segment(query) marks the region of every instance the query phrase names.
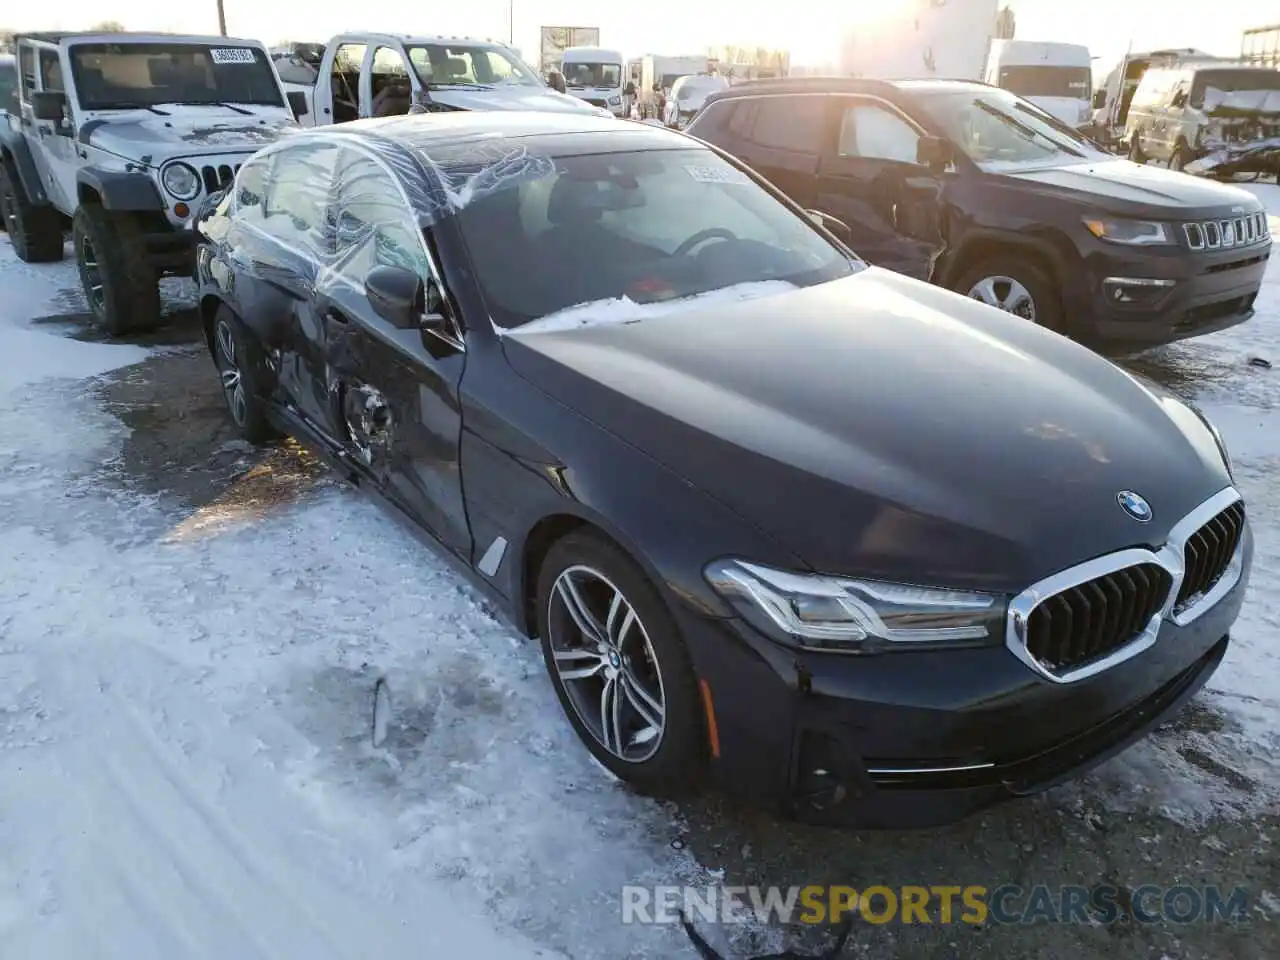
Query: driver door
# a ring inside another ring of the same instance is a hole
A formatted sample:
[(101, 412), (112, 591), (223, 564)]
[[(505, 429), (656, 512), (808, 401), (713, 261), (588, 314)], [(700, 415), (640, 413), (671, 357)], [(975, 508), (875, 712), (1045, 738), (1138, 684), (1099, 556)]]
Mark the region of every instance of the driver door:
[(850, 227), (852, 248), (870, 263), (922, 280), (928, 280), (945, 243), (941, 231), (942, 195), (945, 177), (916, 162), (918, 143), (924, 131), (895, 107), (880, 99), (857, 97), (830, 97), (830, 106), (813, 207), (842, 220)]
[(37, 120), (30, 105), (32, 92), (65, 92), (58, 47), (26, 41), (20, 51), (20, 88), (22, 95), (22, 124), (34, 132), (39, 142), (39, 149), (32, 149), (31, 155), (49, 200), (61, 210), (75, 210), (76, 176), (74, 134), (69, 104), (61, 122)]
[(459, 388), (465, 364), (465, 349), (460, 329), (443, 332), (399, 329), (375, 312), (364, 294), (364, 279), (376, 266), (394, 266), (414, 271), (426, 282), (442, 283), (425, 245), (425, 238), (392, 172), (356, 147), (343, 148), (339, 164), (334, 215), (337, 278), (326, 291), (328, 358), (344, 444), (350, 456), (391, 501), (414, 517), (457, 555), (470, 559), (471, 540), (463, 502), (459, 457), (462, 421)]

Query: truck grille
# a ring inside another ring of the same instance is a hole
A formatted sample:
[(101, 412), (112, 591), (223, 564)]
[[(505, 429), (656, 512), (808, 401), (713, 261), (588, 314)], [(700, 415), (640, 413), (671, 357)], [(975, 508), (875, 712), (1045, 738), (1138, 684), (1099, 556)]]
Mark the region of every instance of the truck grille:
[(1151, 619), (1166, 603), (1173, 581), (1168, 571), (1155, 563), (1141, 563), (1101, 576), (1053, 595), (1034, 608), (1027, 621), (1026, 650), (1050, 672), (1055, 674), (1070, 670), (1105, 656), (1126, 645), (1145, 629)]
[(1206, 523), (1187, 540), (1184, 549), (1185, 574), (1175, 605), (1175, 614), (1188, 607), (1200, 596), (1209, 590), (1222, 578), (1237, 550), (1244, 527), (1245, 513), (1243, 503), (1238, 500)]
[(1184, 223), (1182, 229), (1188, 245), (1193, 251), (1237, 248), (1261, 242), (1271, 237), (1266, 211), (1259, 211), (1248, 215), (1219, 220), (1200, 221)]
[(212, 165), (205, 165), (201, 167), (201, 176), (206, 192), (212, 194), (231, 184), (242, 165), (238, 163), (234, 165), (224, 164), (216, 166)]

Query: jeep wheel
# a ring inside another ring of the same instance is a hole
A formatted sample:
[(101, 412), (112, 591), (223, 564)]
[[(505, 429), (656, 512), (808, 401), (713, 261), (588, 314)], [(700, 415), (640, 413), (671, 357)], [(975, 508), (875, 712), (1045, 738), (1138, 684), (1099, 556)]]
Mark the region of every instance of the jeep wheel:
[(127, 217), (112, 217), (98, 204), (85, 204), (77, 210), (73, 224), (74, 243), (83, 287), (96, 322), (111, 336), (152, 328), (159, 323), (160, 305), (157, 275), (147, 259), (142, 236), (135, 223)]
[(1183, 171), (1185, 167), (1193, 158), (1192, 152), (1185, 142), (1180, 142), (1176, 147), (1169, 160), (1169, 169), (1176, 171)]
[(61, 220), (56, 210), (51, 207), (33, 205), (29, 202), (13, 168), (8, 163), (0, 161), (0, 215), (17, 256), (23, 261), (29, 263), (55, 262), (63, 259), (64, 240)]
[(996, 255), (965, 269), (956, 280), (953, 287), (955, 291), (1054, 331), (1061, 331), (1063, 314), (1058, 287), (1044, 269), (1032, 259), (1015, 253)]
[(1143, 152), (1136, 132), (1130, 138), (1128, 153), (1128, 159), (1135, 163), (1146, 165), (1148, 159)]

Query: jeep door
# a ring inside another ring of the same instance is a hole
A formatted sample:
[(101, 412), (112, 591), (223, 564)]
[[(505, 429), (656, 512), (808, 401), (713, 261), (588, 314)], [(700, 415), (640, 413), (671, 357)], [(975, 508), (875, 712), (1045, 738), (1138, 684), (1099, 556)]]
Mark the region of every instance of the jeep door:
[(74, 211), (77, 204), (75, 134), (70, 105), (66, 108), (61, 122), (36, 119), (31, 105), (31, 94), (36, 92), (67, 93), (57, 45), (24, 40), (19, 49), (21, 105), (21, 125), (32, 137), (31, 155), (45, 191), (53, 205), (66, 214)]
[(934, 262), (944, 248), (941, 230), (942, 195), (946, 176), (916, 162), (918, 143), (925, 130), (896, 106), (875, 96), (850, 96), (828, 97), (829, 111), (824, 129), (817, 188), (811, 206), (840, 219), (850, 227), (852, 248), (869, 262), (921, 280), (929, 280)]
[(343, 147), (339, 165), (333, 217), (337, 252), (328, 303), (328, 355), (343, 420), (342, 433), (349, 454), (393, 502), (420, 521), (448, 548), (467, 560), (472, 544), (463, 501), (459, 456), (462, 423), (459, 388), (466, 360), (461, 330), (400, 329), (374, 311), (365, 294), (365, 279), (376, 266), (391, 266), (410, 271), (444, 291), (421, 228), (398, 179), (383, 162), (359, 146)]
[(731, 143), (726, 149), (763, 176), (800, 206), (807, 208), (814, 207), (820, 151), (826, 125), (828, 97), (824, 95), (800, 94), (783, 94), (747, 98), (736, 103), (726, 131)]

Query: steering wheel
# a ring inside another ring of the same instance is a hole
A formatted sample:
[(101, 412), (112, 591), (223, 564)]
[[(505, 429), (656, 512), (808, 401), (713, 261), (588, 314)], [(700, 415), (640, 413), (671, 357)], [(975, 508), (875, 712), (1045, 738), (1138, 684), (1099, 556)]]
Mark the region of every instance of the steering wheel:
[(730, 230), (718, 227), (701, 230), (681, 243), (673, 252), (672, 256), (686, 256), (699, 245), (713, 239), (730, 240), (738, 240), (737, 236)]

